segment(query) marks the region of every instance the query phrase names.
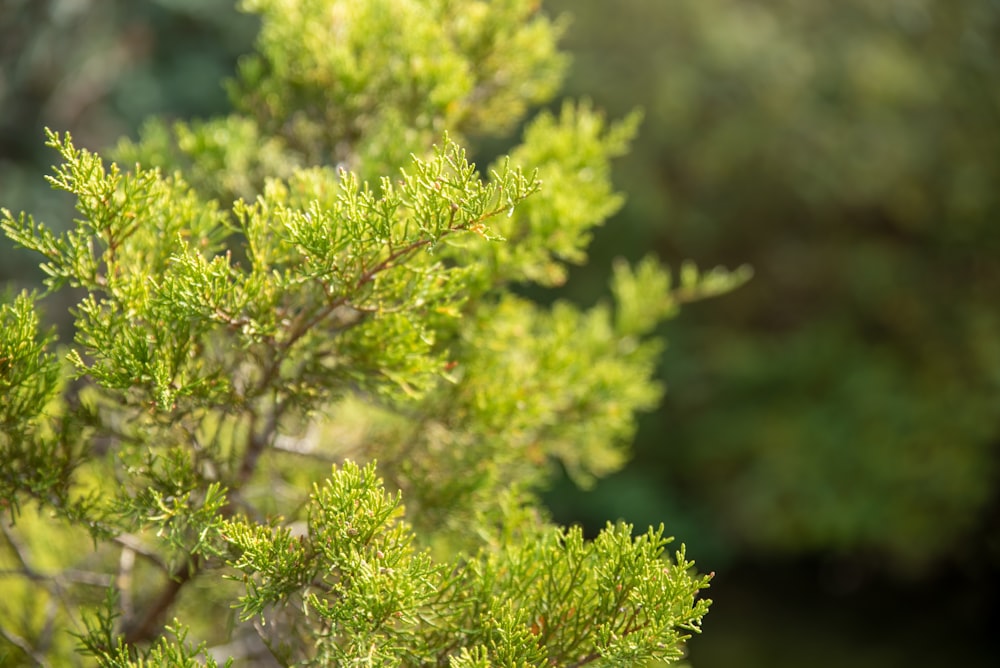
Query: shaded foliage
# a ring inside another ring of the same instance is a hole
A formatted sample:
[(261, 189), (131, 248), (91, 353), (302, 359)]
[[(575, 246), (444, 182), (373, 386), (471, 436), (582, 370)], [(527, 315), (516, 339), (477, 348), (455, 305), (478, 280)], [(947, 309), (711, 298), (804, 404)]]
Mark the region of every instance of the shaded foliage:
[[(609, 510), (629, 516), (657, 503), (679, 521), (706, 530), (703, 547), (716, 540), (718, 555), (834, 553), (914, 574), (945, 561), (981, 554), (996, 506), (1000, 330), (994, 297), (1000, 288), (997, 179), (1000, 175), (997, 34), (1000, 16), (994, 3), (926, 1), (901, 3), (702, 0), (660, 3), (637, 0), (618, 3), (614, 10), (553, 0), (548, 6), (572, 9), (577, 16), (567, 40), (577, 57), (570, 88), (593, 91), (602, 106), (642, 104), (646, 112), (645, 140), (621, 168), (633, 196), (623, 215), (632, 235), (608, 234), (597, 244), (614, 252), (656, 244), (666, 255), (751, 263), (758, 275), (745, 291), (699, 308), (672, 330), (674, 344), (664, 355), (664, 377), (676, 388), (629, 473), (600, 499), (597, 527)], [(619, 488), (642, 500), (628, 506)]]

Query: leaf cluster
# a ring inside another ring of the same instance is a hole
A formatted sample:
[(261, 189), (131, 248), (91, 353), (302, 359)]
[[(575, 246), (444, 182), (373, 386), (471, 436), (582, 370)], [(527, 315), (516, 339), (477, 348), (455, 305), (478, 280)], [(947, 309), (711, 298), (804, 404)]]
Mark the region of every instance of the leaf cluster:
[(239, 609), (245, 618), (262, 615), (273, 606), (300, 606), (306, 613), (294, 635), (301, 642), (282, 641), (276, 652), (290, 661), (305, 656), (322, 664), (344, 665), (361, 660), (379, 665), (617, 665), (653, 658), (678, 659), (688, 633), (697, 632), (710, 601), (691, 603), (710, 578), (692, 576), (682, 548), (673, 562), (660, 559), (666, 542), (661, 528), (634, 539), (630, 525), (609, 526), (594, 543), (585, 542), (579, 529), (564, 530), (527, 524), (515, 530), (511, 525), (476, 553), (448, 563), (434, 563), (426, 551), (414, 551), (412, 529), (403, 521), (399, 495), (386, 495), (372, 463), (362, 468), (348, 462), (312, 493), (305, 530), (295, 536), (289, 527), (271, 528), (236, 519), (223, 528), (224, 537), (237, 555), (230, 563), (248, 584)]

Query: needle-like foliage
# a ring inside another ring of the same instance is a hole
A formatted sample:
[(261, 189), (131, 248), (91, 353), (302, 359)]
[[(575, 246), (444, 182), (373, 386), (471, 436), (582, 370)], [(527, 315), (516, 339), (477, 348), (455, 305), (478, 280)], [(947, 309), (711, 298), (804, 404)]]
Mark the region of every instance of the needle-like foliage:
[(48, 144), (59, 156), (49, 183), (74, 198), (78, 216), (65, 232), (4, 209), (0, 223), (9, 240), (40, 255), (48, 293), (75, 289), (74, 339), (60, 344), (40, 326), (36, 294), (12, 296), (0, 306), (0, 438), (4, 600), (0, 602), (0, 652), (43, 665), (168, 666), (218, 665), (538, 666), (627, 665), (679, 659), (710, 603), (698, 595), (708, 584), (679, 550), (668, 556), (663, 527), (636, 535), (627, 524), (610, 525), (593, 540), (547, 522), (533, 493), (559, 465), (583, 485), (622, 466), (639, 410), (652, 408), (662, 392), (652, 378), (660, 344), (650, 335), (683, 301), (732, 288), (743, 275), (684, 269), (678, 285), (653, 261), (615, 267), (612, 301), (586, 310), (562, 301), (545, 308), (511, 292), (514, 282), (560, 283), (569, 263), (585, 262), (589, 233), (621, 204), (609, 181), (609, 160), (624, 151), (638, 119), (609, 124), (587, 104), (568, 104), (559, 115), (543, 114), (527, 126), (523, 143), (486, 170), (477, 168), (456, 141), (465, 133), (506, 128), (551, 94), (563, 64), (553, 45), (559, 29), (530, 2), (287, 0), (245, 3), (264, 18), (259, 48), (230, 86), (237, 115), (198, 124), (150, 125), (138, 141), (121, 145), (115, 161), (76, 145), (68, 134), (48, 132)]

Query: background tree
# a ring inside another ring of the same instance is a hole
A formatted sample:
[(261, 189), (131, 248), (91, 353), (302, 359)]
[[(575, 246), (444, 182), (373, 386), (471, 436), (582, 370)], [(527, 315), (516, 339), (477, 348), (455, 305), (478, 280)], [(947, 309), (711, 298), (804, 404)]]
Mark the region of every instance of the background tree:
[(636, 412), (654, 406), (660, 391), (651, 376), (661, 346), (648, 334), (682, 302), (731, 289), (744, 275), (683, 267), (676, 282), (652, 260), (615, 266), (611, 301), (585, 310), (563, 302), (545, 308), (511, 292), (515, 284), (557, 285), (569, 264), (583, 262), (590, 232), (621, 204), (609, 183), (609, 160), (625, 151), (637, 119), (609, 124), (586, 104), (570, 104), (528, 122), (521, 143), (487, 169), (477, 170), (457, 143), (467, 135), (511, 129), (530, 106), (552, 98), (565, 63), (554, 48), (558, 29), (532, 2), (252, 1), (243, 5), (263, 18), (257, 54), (244, 59), (229, 89), (236, 110), (228, 116), (196, 122), (152, 123), (115, 150), (116, 162), (76, 145), (68, 134), (47, 131), (47, 145), (59, 155), (48, 183), (71, 197), (77, 214), (65, 231), (4, 209), (0, 223), (10, 240), (41, 255), (47, 294), (74, 290), (73, 342), (58, 344), (37, 313), (38, 296), (25, 290), (3, 302), (0, 325), (0, 447), (5, 595), (0, 612), (0, 648), (12, 661), (72, 665), (93, 657), (100, 665), (212, 665), (229, 657), (281, 665), (622, 665), (679, 659), (709, 605), (682, 549), (665, 559), (663, 527), (633, 536), (630, 524), (610, 524), (593, 540), (545, 521), (534, 494), (557, 464), (584, 484), (621, 467)]
[[(646, 112), (642, 141), (619, 167), (631, 194), (616, 226), (599, 235), (594, 251), (618, 254), (654, 247), (665, 257), (748, 262), (755, 267), (755, 281), (725, 299), (700, 304), (672, 325), (661, 368), (671, 392), (656, 419), (644, 423), (633, 465), (581, 497), (567, 484), (549, 497), (560, 517), (596, 527), (606, 516), (667, 517), (717, 569), (726, 560), (747, 576), (746, 606), (731, 617), (738, 657), (709, 659), (726, 644), (710, 633), (697, 665), (858, 665), (870, 645), (870, 665), (933, 665), (935, 660), (987, 666), (995, 652), (991, 628), (997, 618), (998, 360), (997, 180), (999, 175), (997, 5), (970, 1), (804, 3), (779, 0), (681, 0), (665, 3), (630, 0), (614, 6), (553, 0), (547, 5), (576, 15), (566, 41), (576, 60), (567, 88), (590, 91), (601, 106), (620, 112), (639, 103)], [(937, 660), (907, 640), (930, 632), (912, 611), (935, 599), (939, 617), (961, 632)], [(810, 605), (791, 589), (813, 589), (817, 625), (800, 625), (801, 615), (782, 616), (782, 608)], [(783, 650), (769, 643), (752, 618), (794, 629)], [(902, 630), (898, 636), (871, 637), (868, 621), (873, 610)], [(592, 290), (596, 278), (580, 275), (576, 295)], [(717, 592), (727, 587), (727, 573), (719, 573)], [(844, 608), (834, 619), (821, 611)]]

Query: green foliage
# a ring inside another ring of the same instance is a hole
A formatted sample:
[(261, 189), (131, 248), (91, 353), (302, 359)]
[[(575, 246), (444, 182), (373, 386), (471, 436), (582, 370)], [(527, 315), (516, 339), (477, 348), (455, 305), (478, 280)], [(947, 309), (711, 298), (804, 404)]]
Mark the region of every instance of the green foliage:
[[(65, 232), (3, 209), (0, 225), (11, 241), (42, 256), (48, 295), (76, 289), (74, 339), (57, 350), (53, 335), (40, 335), (34, 297), (24, 294), (3, 306), (2, 383), (12, 400), (4, 406), (2, 499), (16, 526), (4, 527), (0, 577), (15, 582), (9, 609), (0, 609), (1, 648), (40, 662), (90, 665), (51, 638), (73, 628), (84, 653), (103, 666), (214, 665), (229, 658), (286, 665), (622, 665), (679, 658), (710, 604), (698, 596), (710, 578), (695, 574), (682, 549), (665, 558), (663, 528), (634, 537), (630, 525), (609, 526), (589, 543), (578, 529), (556, 528), (537, 511), (534, 493), (560, 465), (585, 484), (622, 466), (638, 411), (652, 409), (661, 394), (652, 374), (661, 344), (649, 336), (682, 302), (736, 286), (746, 275), (683, 269), (677, 287), (653, 260), (615, 268), (614, 301), (585, 310), (564, 302), (546, 309), (512, 293), (514, 281), (560, 282), (567, 263), (582, 263), (591, 230), (621, 205), (609, 182), (609, 160), (624, 152), (637, 118), (609, 125), (585, 103), (529, 123), (523, 144), (482, 174), (445, 131), (502, 130), (550, 94), (563, 61), (554, 51), (555, 28), (530, 2), (301, 2), (251, 4), (264, 18), (259, 54), (247, 61), (232, 89), (238, 114), (197, 124), (149, 125), (139, 141), (120, 146), (132, 168), (75, 145), (70, 135), (48, 132), (48, 144), (60, 157), (49, 184), (73, 197), (78, 216)], [(42, 569), (32, 545), (69, 543), (86, 532), (94, 549), (55, 552)], [(32, 612), (40, 595), (53, 601), (41, 619)], [(399, 62), (388, 44), (412, 55)], [(39, 514), (16, 513), (27, 500)]]
[(0, 390), (5, 397), (0, 418), (6, 440), (14, 441), (17, 437), (15, 431), (18, 427), (31, 428), (34, 421), (57, 390), (60, 371), (58, 361), (47, 350), (53, 339), (54, 335), (38, 336), (39, 317), (35, 309), (35, 296), (22, 292), (12, 300), (0, 303)]
[(85, 520), (91, 505), (86, 498), (71, 494), (70, 474), (87, 456), (86, 449), (78, 440), (76, 431), (88, 424), (91, 416), (84, 410), (73, 416), (64, 416), (62, 408), (54, 401), (62, 386), (64, 369), (51, 351), (55, 333), (39, 334), (40, 319), (36, 309), (37, 296), (22, 292), (11, 301), (0, 302), (0, 393), (5, 399), (0, 407), (0, 460), (4, 461), (0, 474), (0, 506), (13, 517), (19, 513), (21, 500), (26, 497), (47, 503), (56, 511), (79, 520)]
[(271, 630), (283, 646), (272, 650), (286, 661), (306, 659), (322, 664), (341, 665), (362, 659), (376, 665), (432, 665), (454, 655), (453, 666), (473, 657), (500, 665), (581, 665), (601, 659), (615, 666), (647, 658), (676, 659), (689, 632), (698, 632), (709, 601), (691, 602), (709, 578), (692, 578), (682, 550), (673, 562), (660, 559), (666, 542), (659, 529), (633, 540), (630, 526), (610, 527), (591, 543), (584, 543), (580, 529), (565, 530), (529, 523), (516, 528), (507, 523), (504, 536), (495, 536), (475, 554), (448, 564), (433, 564), (426, 552), (414, 552), (412, 531), (401, 519), (400, 495), (387, 496), (371, 464), (362, 469), (349, 461), (314, 491), (308, 507), (305, 533), (295, 537), (289, 528), (270, 528), (241, 519), (230, 522), (222, 531), (237, 556), (229, 563), (250, 584), (239, 606), (244, 619), (261, 616), (272, 607), (302, 607), (307, 614), (295, 620), (298, 628)]
[(588, 103), (565, 103), (558, 117), (548, 113), (539, 114), (526, 128), (523, 143), (513, 151), (512, 158), (518, 164), (531, 166), (539, 170), (539, 176), (547, 186), (538, 196), (527, 201), (516, 218), (500, 231), (511, 243), (486, 247), (490, 264), (509, 268), (501, 277), (506, 280), (529, 281), (545, 285), (557, 285), (565, 280), (565, 263), (579, 264), (585, 261), (592, 228), (615, 213), (622, 203), (622, 197), (615, 193), (610, 182), (610, 159), (624, 154), (638, 126), (639, 116), (635, 111), (621, 121), (609, 126)]
[(351, 166), (366, 165), (364, 175), (392, 172), (413, 150), (425, 148), (427, 139), (445, 130), (503, 132), (523, 116), (528, 106), (551, 97), (560, 80), (564, 62), (554, 49), (558, 31), (531, 0), (507, 0), (503, 2), (472, 2), (399, 0), (366, 3), (316, 1), (290, 4), (271, 0), (248, 0), (243, 7), (261, 14), (265, 21), (259, 40), (261, 54), (242, 61), (239, 79), (230, 86), (237, 109), (256, 119), (266, 134), (284, 136), (292, 147), (304, 154), (308, 163), (342, 161)]
[(241, 60), (238, 76), (227, 84), (237, 114), (204, 122), (178, 122), (169, 128), (157, 120), (145, 126), (143, 142), (123, 142), (116, 154), (125, 163), (153, 161), (166, 168), (182, 168), (195, 185), (209, 194), (252, 199), (268, 176), (289, 176), (296, 166), (330, 164), (351, 169), (364, 181), (376, 181), (408, 164), (411, 153), (421, 154), (447, 130), (458, 138), (467, 134), (505, 133), (523, 118), (529, 106), (551, 99), (562, 78), (566, 62), (554, 43), (562, 29), (539, 11), (537, 0), (505, 0), (501, 2), (467, 2), (414, 0), (355, 3), (347, 1), (277, 2), (270, 0), (247, 0), (242, 6), (264, 18), (256, 53)]

